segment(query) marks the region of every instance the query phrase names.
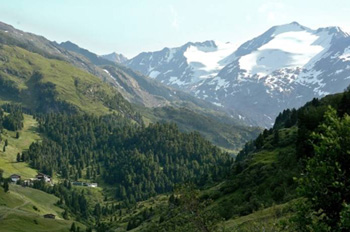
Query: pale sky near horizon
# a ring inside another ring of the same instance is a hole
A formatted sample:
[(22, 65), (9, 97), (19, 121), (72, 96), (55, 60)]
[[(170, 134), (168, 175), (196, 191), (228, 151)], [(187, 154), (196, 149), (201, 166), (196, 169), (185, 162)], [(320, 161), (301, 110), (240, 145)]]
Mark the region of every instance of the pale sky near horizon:
[(105, 54), (113, 52), (121, 53), (131, 58), (141, 52), (160, 50), (165, 47), (175, 47), (180, 46), (190, 41), (194, 42), (209, 40), (216, 40), (240, 44), (261, 34), (273, 26), (296, 21), (305, 26), (314, 29), (327, 26), (341, 26), (345, 31), (350, 32), (350, 0), (344, 0), (258, 0), (241, 1), (231, 0), (102, 0), (98, 1), (92, 0), (0, 0), (0, 21), (11, 25), (19, 29), (37, 34), (58, 42), (71, 41), (97, 54)]

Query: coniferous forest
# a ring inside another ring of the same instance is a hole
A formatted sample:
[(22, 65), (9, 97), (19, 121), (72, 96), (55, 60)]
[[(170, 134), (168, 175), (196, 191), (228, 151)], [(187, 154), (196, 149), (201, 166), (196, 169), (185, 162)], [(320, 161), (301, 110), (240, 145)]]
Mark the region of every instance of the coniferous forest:
[(115, 187), (115, 199), (127, 200), (131, 203), (148, 198), (157, 194), (168, 192), (173, 189), (174, 184), (192, 181), (199, 184), (202, 176), (209, 175), (215, 182), (226, 176), (231, 166), (233, 161), (228, 154), (223, 152), (204, 139), (197, 133), (184, 134), (179, 131), (175, 124), (157, 124), (146, 126), (133, 124), (126, 120), (114, 115), (106, 117), (97, 117), (81, 114), (74, 115), (60, 114), (49, 114), (44, 116), (38, 116), (39, 129), (46, 137), (42, 142), (34, 143), (30, 146), (29, 150), (23, 154), (26, 160), (35, 168), (50, 175), (56, 174), (65, 179), (73, 181), (83, 178), (93, 181), (101, 180)]

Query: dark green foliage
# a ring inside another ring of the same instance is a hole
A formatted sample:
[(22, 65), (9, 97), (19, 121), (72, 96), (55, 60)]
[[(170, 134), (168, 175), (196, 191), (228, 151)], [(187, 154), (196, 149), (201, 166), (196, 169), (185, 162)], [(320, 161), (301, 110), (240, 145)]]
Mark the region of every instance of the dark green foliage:
[[(278, 118), (274, 127), (274, 136), (272, 141), (262, 133), (254, 143), (255, 147), (248, 144), (237, 158), (240, 162), (235, 165), (234, 172), (242, 182), (231, 182), (229, 192), (237, 192), (232, 202), (236, 207), (240, 205), (254, 206), (254, 203), (267, 205), (271, 202), (282, 202), (299, 196), (295, 193), (296, 184), (291, 181), (291, 177), (299, 177), (299, 192), (302, 199), (297, 208), (297, 217), (294, 218), (292, 226), (296, 226), (295, 230), (300, 231), (349, 231), (350, 226), (348, 216), (350, 211), (348, 205), (350, 189), (348, 189), (349, 172), (350, 168), (348, 158), (349, 151), (350, 125), (348, 116), (341, 120), (337, 116), (342, 116), (348, 113), (350, 101), (348, 89), (344, 94), (340, 94), (328, 96), (321, 100), (315, 99), (296, 111), (297, 118), (296, 123), (293, 111), (284, 111)], [(267, 149), (276, 149), (280, 147), (294, 145), (297, 151), (288, 153), (282, 150), (278, 152), (278, 162), (273, 165), (273, 169), (280, 168), (280, 171), (269, 171), (268, 164), (262, 165), (259, 172), (257, 163), (252, 164), (250, 160), (254, 161), (257, 155)], [(290, 125), (297, 125), (297, 135), (292, 139), (286, 139), (284, 135)], [(232, 210), (229, 206), (223, 215), (239, 213), (246, 213), (243, 208)], [(240, 194), (244, 191), (246, 183), (255, 183), (248, 190), (249, 194)], [(338, 110), (326, 113), (329, 104)], [(274, 188), (269, 194), (268, 187), (268, 182), (273, 183)], [(278, 179), (285, 180), (283, 185), (278, 184)], [(255, 177), (251, 176), (254, 170), (258, 172)], [(300, 177), (299, 173), (305, 168), (304, 174)], [(222, 206), (222, 210), (229, 204), (226, 202)], [(262, 171), (268, 171), (266, 176), (264, 176)], [(289, 193), (286, 198), (285, 192)], [(259, 185), (264, 188), (259, 189)]]
[(0, 115), (0, 121), (2, 125), (5, 129), (13, 131), (20, 130), (23, 128), (23, 115), (21, 106), (15, 105), (5, 104), (7, 105), (2, 106), (2, 110), (3, 110), (8, 113), (8, 115), (4, 115), (2, 112)]
[(299, 184), (299, 191), (302, 197), (306, 197), (306, 201), (302, 203), (299, 207), (298, 213), (295, 219), (299, 231), (350, 231), (349, 219), (341, 217), (349, 214), (349, 209), (348, 204), (350, 201), (350, 155), (350, 118), (346, 113), (344, 118), (339, 118), (336, 111), (331, 108), (326, 112), (324, 121), (318, 128), (317, 132), (312, 134), (312, 143), (314, 147), (314, 153), (312, 157), (307, 160), (306, 169), (303, 176), (298, 180)]
[(62, 215), (62, 217), (66, 220), (70, 219), (69, 218), (68, 211), (66, 210), (65, 209)]
[(273, 144), (276, 145), (278, 145), (280, 140), (279, 134), (279, 130), (277, 129), (275, 129), (274, 132)]
[(0, 185), (3, 181), (3, 176), (4, 170), (0, 168)]
[(44, 77), (42, 73), (35, 70), (28, 82), (28, 85), (30, 88), (31, 93), (23, 93), (29, 95), (36, 104), (34, 111), (42, 113), (55, 112), (59, 112), (74, 113), (78, 112), (77, 107), (73, 105), (59, 99), (58, 96), (59, 95), (54, 84), (50, 82), (43, 83), (42, 81)]
[(4, 97), (6, 99), (17, 100), (20, 92), (18, 88), (16, 86), (15, 82), (8, 80), (4, 78), (0, 75), (0, 96)]
[[(204, 199), (200, 197), (200, 191), (192, 184), (185, 184), (176, 188), (175, 194), (170, 197), (167, 211), (160, 215), (159, 222), (143, 229), (143, 231), (157, 231), (182, 231), (205, 232), (223, 231), (221, 226), (217, 224), (222, 221), (220, 216), (217, 211), (206, 209), (212, 203), (211, 199)], [(132, 218), (133, 222), (131, 225), (136, 227), (148, 218), (152, 216), (152, 212), (146, 210), (142, 212), (142, 218), (139, 214), (136, 218)], [(134, 227), (130, 227), (131, 230)]]
[(39, 118), (40, 126), (40, 131), (48, 137), (40, 143), (33, 143), (25, 154), (32, 166), (51, 176), (54, 171), (64, 178), (77, 180), (82, 177), (82, 171), (86, 169), (86, 176), (93, 180), (100, 176), (107, 183), (116, 187), (116, 198), (127, 201), (132, 204), (140, 200), (146, 199), (157, 194), (171, 191), (174, 184), (183, 182), (187, 180), (199, 181), (202, 175), (209, 175), (213, 181), (218, 181), (226, 175), (232, 163), (228, 155), (206, 141), (197, 133), (184, 134), (180, 132), (175, 124), (154, 124), (146, 128), (132, 124), (127, 120), (116, 116), (98, 117), (83, 115), (50, 114)]
[(5, 179), (3, 182), (3, 187), (5, 192), (8, 192), (9, 190), (9, 185), (8, 181), (10, 180)]
[(297, 124), (297, 110), (293, 108), (292, 110), (289, 109), (285, 110), (277, 116), (274, 125), (273, 129), (289, 128)]
[(341, 100), (338, 107), (338, 115), (342, 117), (345, 113), (349, 115), (350, 115), (350, 88), (348, 87), (342, 96)]
[(242, 161), (247, 155), (255, 149), (255, 141), (250, 141), (246, 143), (244, 147), (238, 154), (236, 158), (236, 162)]
[(70, 229), (71, 232), (76, 232), (77, 230), (76, 231), (76, 226), (74, 222), (73, 222)]
[[(48, 185), (43, 181), (35, 181), (32, 187), (46, 192), (54, 195), (60, 198), (59, 205), (62, 207), (66, 207), (67, 210), (76, 216), (84, 218), (84, 221), (88, 221), (89, 217), (93, 216), (93, 210), (89, 204), (84, 192), (77, 189), (72, 189), (70, 184), (67, 180), (62, 183), (56, 184), (54, 186)], [(66, 210), (63, 215), (68, 217), (68, 213)]]

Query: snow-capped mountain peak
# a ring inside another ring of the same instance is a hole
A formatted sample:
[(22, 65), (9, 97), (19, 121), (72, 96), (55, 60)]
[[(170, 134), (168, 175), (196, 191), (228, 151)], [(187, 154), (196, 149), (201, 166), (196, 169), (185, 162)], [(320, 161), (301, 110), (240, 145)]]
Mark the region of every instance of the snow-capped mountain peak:
[(204, 79), (216, 76), (221, 69), (228, 63), (224, 59), (229, 55), (233, 53), (237, 47), (230, 43), (224, 43), (217, 41), (210, 40), (202, 42), (189, 42), (180, 47), (172, 48), (165, 48), (160, 51), (152, 52), (142, 53), (127, 62), (128, 66), (160, 81), (161, 82), (178, 88), (189, 89), (196, 84)]
[(273, 27), (269, 30), (273, 31), (272, 35), (270, 36), (274, 37), (280, 34), (287, 32), (307, 31), (311, 31), (312, 30), (308, 28), (303, 26), (296, 22), (292, 22), (292, 23), (276, 26)]
[(194, 94), (198, 97), (214, 102), (219, 102), (225, 107), (234, 108), (250, 114), (258, 120), (267, 122), (280, 111), (288, 107), (298, 107), (314, 97), (321, 97), (327, 94), (343, 90), (350, 82), (350, 37), (338, 27), (329, 27), (313, 30), (294, 22), (293, 23), (273, 27), (261, 35), (243, 44), (231, 55), (227, 59), (232, 61), (222, 69), (217, 76), (210, 80), (207, 80), (196, 88)]
[(317, 32), (295, 23), (285, 25), (276, 27), (268, 40), (260, 46), (244, 56), (239, 57), (238, 61), (241, 69), (246, 71), (246, 76), (258, 74), (261, 75), (267, 75), (281, 68), (291, 68), (302, 67), (308, 63), (315, 56), (330, 46), (330, 43), (332, 39), (332, 35), (323, 31)]
[(200, 43), (189, 43), (177, 48), (168, 48), (161, 51), (141, 54), (129, 61), (127, 65), (168, 85), (191, 92), (195, 96), (209, 101), (225, 108), (234, 109), (244, 113), (249, 118), (253, 118), (261, 123), (260, 125), (269, 126), (276, 114), (285, 108), (298, 107), (314, 97), (321, 97), (326, 94), (342, 91), (350, 82), (350, 35), (337, 27), (323, 27), (315, 30), (304, 26), (296, 22), (272, 27), (264, 33), (242, 44), (238, 48), (232, 44), (213, 41), (207, 41)]

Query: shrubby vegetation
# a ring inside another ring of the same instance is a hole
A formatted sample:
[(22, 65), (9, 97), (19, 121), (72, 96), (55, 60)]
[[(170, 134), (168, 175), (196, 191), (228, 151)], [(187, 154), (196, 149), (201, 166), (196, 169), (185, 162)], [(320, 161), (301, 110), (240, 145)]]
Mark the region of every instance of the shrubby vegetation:
[(298, 231), (350, 231), (350, 226), (349, 219), (350, 185), (350, 159), (349, 155), (350, 149), (350, 116), (340, 111), (337, 113), (345, 115), (340, 118), (332, 107), (325, 114), (323, 122), (311, 136), (313, 145), (314, 153), (306, 162), (306, 167), (302, 176), (298, 179), (299, 185), (298, 189), (301, 196), (305, 197), (305, 201), (300, 202), (296, 217), (294, 219)]

